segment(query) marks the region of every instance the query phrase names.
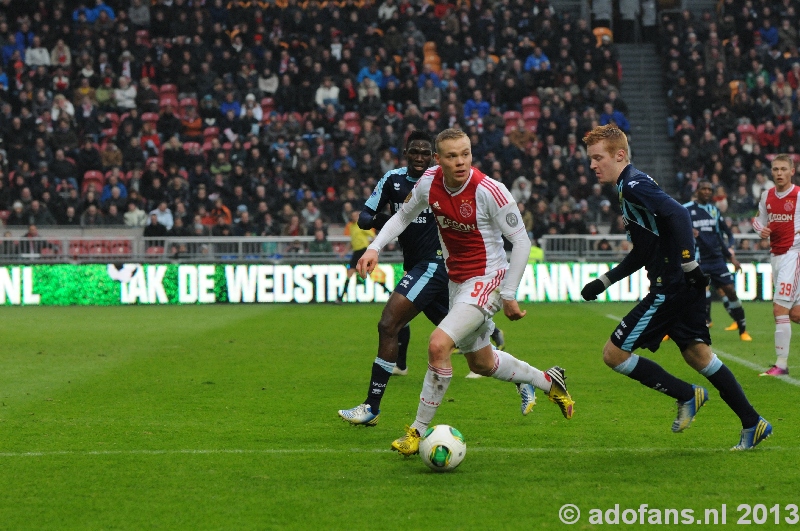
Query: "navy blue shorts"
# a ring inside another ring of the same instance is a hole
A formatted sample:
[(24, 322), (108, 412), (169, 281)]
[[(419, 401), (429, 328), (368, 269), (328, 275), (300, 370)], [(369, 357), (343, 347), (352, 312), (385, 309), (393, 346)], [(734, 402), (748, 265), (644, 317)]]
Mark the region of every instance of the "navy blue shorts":
[(718, 287), (734, 284), (734, 275), (729, 270), (725, 261), (716, 259), (718, 260), (704, 261), (700, 264), (702, 270), (705, 274), (710, 276), (710, 282), (713, 287)]
[(366, 252), (367, 248), (364, 249), (353, 251), (351, 257), (348, 267), (350, 269), (356, 269), (359, 260)]
[(639, 348), (646, 348), (654, 352), (659, 348), (665, 335), (669, 335), (682, 352), (693, 342), (701, 342), (711, 346), (710, 334), (706, 322), (706, 294), (688, 286), (682, 288), (680, 292), (675, 294), (659, 294), (649, 293), (619, 324), (611, 337), (611, 343), (625, 351), (632, 352)]
[(449, 308), (449, 280), (443, 260), (431, 260), (420, 262), (404, 275), (395, 287), (394, 292), (403, 295), (411, 301), (417, 309), (424, 313), (429, 320), (436, 325), (447, 315)]

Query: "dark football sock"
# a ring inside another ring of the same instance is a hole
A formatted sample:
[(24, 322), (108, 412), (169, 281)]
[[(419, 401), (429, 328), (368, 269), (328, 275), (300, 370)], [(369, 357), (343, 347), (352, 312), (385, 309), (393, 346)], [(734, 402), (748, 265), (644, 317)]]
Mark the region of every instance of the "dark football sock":
[(393, 370), (395, 364), (378, 358), (376, 358), (372, 366), (372, 370), (368, 394), (365, 403), (371, 406), (372, 413), (377, 414), (380, 409), (380, 403)]
[(628, 374), (629, 377), (638, 381), (642, 384), (650, 388), (665, 394), (680, 401), (685, 401), (690, 399), (694, 396), (694, 392), (690, 384), (672, 375), (655, 362), (646, 358), (639, 356), (636, 365)]
[(729, 312), (730, 316), (738, 323), (738, 328), (740, 335), (746, 331), (746, 323), (744, 311), (740, 301), (737, 301), (730, 303)]
[(401, 370), (405, 370), (407, 367), (407, 352), (410, 339), (410, 327), (407, 323), (398, 333), (398, 352), (396, 366)]
[[(756, 425), (758, 421), (759, 415), (746, 397), (742, 388), (731, 371), (725, 365), (720, 362), (714, 373), (710, 375), (705, 375), (708, 380), (719, 392), (721, 397), (740, 419), (744, 429), (750, 428)], [(702, 375), (706, 371), (700, 371)]]

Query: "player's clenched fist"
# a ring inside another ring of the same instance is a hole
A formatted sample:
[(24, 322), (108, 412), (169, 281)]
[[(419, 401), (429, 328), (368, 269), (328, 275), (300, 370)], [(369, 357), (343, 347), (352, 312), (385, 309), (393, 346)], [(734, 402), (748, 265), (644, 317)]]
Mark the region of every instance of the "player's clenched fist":
[(374, 269), (377, 264), (378, 258), (378, 253), (374, 250), (368, 248), (359, 260), (356, 268), (360, 276), (365, 279)]
[(596, 300), (599, 295), (611, 284), (610, 281), (606, 275), (602, 275), (586, 284), (581, 291), (581, 295), (585, 300), (590, 301)]

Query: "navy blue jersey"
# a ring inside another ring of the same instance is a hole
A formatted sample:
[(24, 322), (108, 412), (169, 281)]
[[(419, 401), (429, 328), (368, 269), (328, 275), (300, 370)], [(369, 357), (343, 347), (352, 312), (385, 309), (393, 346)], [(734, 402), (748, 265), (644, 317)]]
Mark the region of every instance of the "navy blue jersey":
[[(387, 172), (377, 184), (373, 192), (365, 204), (364, 210), (359, 220), (359, 225), (363, 228), (381, 228), (386, 219), (381, 223), (376, 221), (387, 204), (393, 214), (399, 210), (411, 192), (417, 181), (408, 174), (407, 168), (403, 167)], [(403, 232), (398, 238), (404, 257), (404, 269), (409, 272), (415, 265), (424, 260), (442, 260), (442, 253), (435, 218), (430, 208), (426, 208)]]
[(700, 233), (695, 237), (697, 250), (696, 259), (702, 262), (730, 258), (729, 247), (733, 245), (734, 241), (733, 233), (725, 222), (719, 209), (714, 205), (710, 203), (703, 205), (693, 201), (683, 205), (690, 213), (693, 228)]
[(614, 283), (631, 274), (642, 267), (646, 267), (651, 292), (660, 293), (675, 293), (685, 284), (681, 263), (693, 260), (695, 255), (695, 247), (689, 213), (685, 208), (662, 190), (652, 178), (629, 164), (622, 172), (617, 182), (618, 195), (623, 218), (629, 238), (633, 245), (633, 249), (619, 265), (607, 275)]

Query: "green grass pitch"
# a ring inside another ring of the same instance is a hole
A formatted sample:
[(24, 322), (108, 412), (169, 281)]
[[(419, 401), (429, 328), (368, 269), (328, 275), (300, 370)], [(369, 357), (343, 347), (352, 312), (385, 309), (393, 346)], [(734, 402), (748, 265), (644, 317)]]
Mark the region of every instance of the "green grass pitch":
[[(736, 333), (722, 331), (731, 322), (720, 304), (715, 304), (712, 340), (758, 410), (774, 424), (774, 435), (754, 451), (734, 454), (728, 450), (738, 441), (739, 422), (710, 385), (711, 399), (686, 433), (672, 434), (675, 402), (605, 368), (599, 352), (617, 321), (633, 304), (525, 304), (529, 315), (519, 322), (496, 319), (506, 333), (507, 350), (544, 370), (556, 363), (566, 368), (570, 390), (576, 402), (575, 417), (567, 422), (540, 391), (534, 412), (522, 418), (514, 385), (489, 379), (467, 380), (464, 357), (454, 357), (454, 378), (434, 422), (454, 425), (465, 435), (468, 449), (464, 463), (450, 475), (430, 472), (418, 457), (402, 458), (388, 448), (413, 419), (426, 363), (426, 340), (432, 328), (421, 316), (413, 323), (408, 376), (391, 379), (383, 403), (380, 422), (376, 428), (351, 427), (338, 419), (336, 411), (363, 402), (376, 346), (380, 305), (313, 305), (85, 308), (0, 308), (0, 529), (511, 529), (562, 529), (559, 511), (564, 504), (575, 504), (582, 512), (575, 529), (627, 528), (631, 526), (590, 523), (591, 510), (598, 509), (689, 509), (702, 521), (705, 509), (727, 508), (728, 527), (747, 514), (738, 505), (765, 506), (748, 514), (767, 528), (785, 528), (800, 484), (800, 381), (758, 377), (758, 370), (774, 362), (771, 304), (745, 304), (752, 343), (740, 342)], [(695, 383), (709, 384), (684, 363), (671, 341), (651, 357), (676, 374)], [(800, 334), (796, 333), (789, 365), (795, 379), (800, 373)]]

